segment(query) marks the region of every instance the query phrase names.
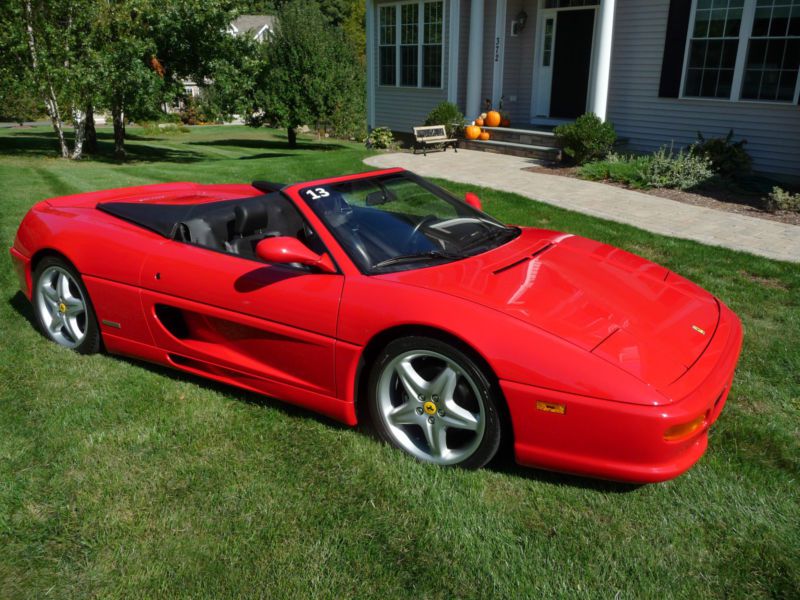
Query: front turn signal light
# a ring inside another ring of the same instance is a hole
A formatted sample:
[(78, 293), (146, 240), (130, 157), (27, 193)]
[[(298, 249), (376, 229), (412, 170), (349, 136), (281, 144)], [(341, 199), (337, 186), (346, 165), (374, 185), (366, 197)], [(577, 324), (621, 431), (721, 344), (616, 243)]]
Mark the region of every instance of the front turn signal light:
[(702, 414), (689, 422), (673, 426), (667, 429), (664, 434), (664, 439), (667, 441), (677, 441), (688, 437), (702, 427), (705, 420), (705, 414)]

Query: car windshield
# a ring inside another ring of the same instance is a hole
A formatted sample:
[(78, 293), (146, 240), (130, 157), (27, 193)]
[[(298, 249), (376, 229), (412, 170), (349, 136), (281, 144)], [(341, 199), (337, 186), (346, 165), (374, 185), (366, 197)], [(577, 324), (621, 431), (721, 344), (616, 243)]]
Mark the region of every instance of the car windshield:
[(456, 260), (484, 252), (505, 243), (519, 234), (518, 228), (508, 227), (455, 198), (440, 188), (410, 173), (396, 173), (387, 175), (305, 187), (299, 194), (325, 224), (358, 267), (365, 273), (381, 273), (419, 268)]

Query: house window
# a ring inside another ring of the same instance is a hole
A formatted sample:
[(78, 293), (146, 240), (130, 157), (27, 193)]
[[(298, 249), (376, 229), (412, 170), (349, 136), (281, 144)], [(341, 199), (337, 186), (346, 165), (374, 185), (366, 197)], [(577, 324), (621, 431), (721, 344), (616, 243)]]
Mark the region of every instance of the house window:
[(440, 0), (432, 1), (417, 0), (410, 2), (379, 5), (379, 23), (378, 56), (379, 84), (387, 86), (422, 87), (440, 88), (442, 86), (443, 52), (444, 3)]
[(800, 66), (800, 0), (758, 0), (746, 60), (741, 97), (747, 99), (781, 101), (793, 102)]
[(418, 86), (419, 42), (419, 4), (400, 4), (400, 31), (401, 35), (400, 48), (400, 86)]
[(396, 18), (394, 6), (381, 6), (379, 13), (379, 81), (380, 85), (396, 85)]
[(800, 70), (800, 0), (694, 0), (690, 31), (687, 42), (683, 87), (683, 97), (712, 98), (730, 100), (757, 100), (795, 102), (797, 97), (798, 70)]
[(443, 2), (425, 2), (423, 18), (423, 62), (422, 87), (441, 87), (442, 71), (443, 19)]
[(730, 98), (738, 49), (744, 0), (698, 0), (696, 9), (693, 29), (689, 44), (689, 56), (684, 95), (691, 96), (717, 98)]

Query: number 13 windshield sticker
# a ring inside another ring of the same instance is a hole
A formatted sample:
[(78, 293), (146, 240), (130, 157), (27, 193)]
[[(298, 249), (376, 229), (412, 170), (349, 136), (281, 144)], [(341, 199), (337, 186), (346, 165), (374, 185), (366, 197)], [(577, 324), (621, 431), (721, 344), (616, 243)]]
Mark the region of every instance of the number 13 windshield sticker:
[(316, 187), (318, 188), (304, 190), (304, 194), (311, 200), (320, 200), (318, 199), (329, 197), (330, 193), (326, 189), (322, 187)]

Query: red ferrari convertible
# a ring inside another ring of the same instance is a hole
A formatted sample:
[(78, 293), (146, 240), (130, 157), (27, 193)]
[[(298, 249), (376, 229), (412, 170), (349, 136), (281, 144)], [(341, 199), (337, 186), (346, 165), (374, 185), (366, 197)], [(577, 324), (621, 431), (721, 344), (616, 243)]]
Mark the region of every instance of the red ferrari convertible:
[(37, 325), (54, 342), (83, 353), (105, 350), (169, 366), (298, 404), (352, 425), (357, 421), (357, 405), (365, 405), (377, 432), (386, 441), (421, 461), (478, 468), (493, 458), (502, 440), (511, 445), (520, 464), (616, 480), (651, 483), (672, 478), (690, 468), (706, 450), (709, 428), (719, 416), (729, 391), (743, 338), (739, 318), (718, 299), (670, 270), (613, 247), (570, 234), (504, 225), (481, 211), (479, 199), (468, 193), (465, 202), (408, 171), (394, 169), (295, 184), (209, 185), (174, 183), (80, 194), (41, 201), (26, 214), (10, 252), (24, 293), (32, 301)]

